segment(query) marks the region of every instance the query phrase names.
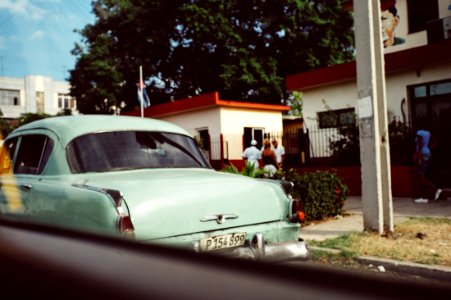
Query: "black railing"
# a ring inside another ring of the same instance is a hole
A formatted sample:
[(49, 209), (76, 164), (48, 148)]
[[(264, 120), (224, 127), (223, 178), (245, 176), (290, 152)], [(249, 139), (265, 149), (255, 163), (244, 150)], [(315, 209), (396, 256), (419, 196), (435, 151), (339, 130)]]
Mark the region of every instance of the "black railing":
[[(285, 167), (294, 167), (304, 165), (329, 164), (350, 165), (356, 165), (360, 164), (359, 134), (358, 127), (354, 126), (350, 127), (332, 128), (318, 128), (310, 125), (308, 128), (290, 129), (283, 132), (273, 132), (265, 133), (263, 138), (276, 139), (281, 142), (285, 149)], [(414, 138), (411, 127), (402, 123), (391, 122), (389, 126), (391, 159), (392, 165), (407, 165), (412, 163), (411, 157), (413, 156)], [(242, 135), (224, 135), (222, 138), (218, 137), (210, 137), (210, 149), (205, 150), (206, 156), (211, 160), (226, 160), (241, 159), (241, 154), (244, 148)]]

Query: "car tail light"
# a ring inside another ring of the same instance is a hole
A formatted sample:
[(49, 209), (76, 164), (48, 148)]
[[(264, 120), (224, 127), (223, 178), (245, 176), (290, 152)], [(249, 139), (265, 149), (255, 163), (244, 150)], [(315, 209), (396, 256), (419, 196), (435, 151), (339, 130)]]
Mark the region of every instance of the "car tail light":
[(135, 236), (135, 232), (133, 224), (131, 220), (130, 216), (124, 214), (120, 214), (118, 220), (118, 229), (120, 233), (124, 236), (132, 238), (136, 237)]
[(301, 201), (296, 199), (292, 199), (290, 205), (291, 205), (290, 212), (290, 222), (301, 222), (305, 220), (305, 214), (303, 211), (303, 205)]

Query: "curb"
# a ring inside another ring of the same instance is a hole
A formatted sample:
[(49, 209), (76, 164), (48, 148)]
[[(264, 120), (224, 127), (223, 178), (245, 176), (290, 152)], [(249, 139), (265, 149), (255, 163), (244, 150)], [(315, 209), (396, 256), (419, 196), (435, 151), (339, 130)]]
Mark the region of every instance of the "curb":
[(361, 263), (378, 265), (382, 265), (385, 269), (396, 272), (401, 273), (406, 273), (439, 280), (451, 282), (451, 267), (436, 265), (428, 265), (410, 262), (405, 262), (391, 259), (387, 259), (375, 257), (367, 256), (362, 256), (355, 259)]
[[(429, 265), (417, 263), (409, 262), (397, 261), (399, 260), (381, 258), (369, 256), (362, 256), (355, 258), (359, 263), (366, 264), (372, 264), (376, 266), (383, 266), (387, 270), (406, 274), (415, 275), (432, 279), (451, 282), (451, 267), (444, 266), (438, 265)], [(337, 255), (343, 252), (342, 251), (334, 249), (311, 246), (308, 248), (311, 250), (324, 252)]]

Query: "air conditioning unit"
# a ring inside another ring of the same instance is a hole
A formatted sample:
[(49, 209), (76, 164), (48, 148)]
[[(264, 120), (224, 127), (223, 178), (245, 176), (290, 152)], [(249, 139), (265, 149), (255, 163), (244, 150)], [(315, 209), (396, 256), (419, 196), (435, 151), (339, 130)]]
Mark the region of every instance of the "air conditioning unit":
[(451, 16), (449, 16), (437, 20), (431, 21), (426, 24), (428, 41), (429, 44), (447, 39), (451, 39)]

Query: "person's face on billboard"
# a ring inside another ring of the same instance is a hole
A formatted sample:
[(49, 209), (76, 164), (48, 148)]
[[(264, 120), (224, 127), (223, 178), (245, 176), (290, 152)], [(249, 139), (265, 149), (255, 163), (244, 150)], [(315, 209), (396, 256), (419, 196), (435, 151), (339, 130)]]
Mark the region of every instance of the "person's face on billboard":
[(399, 20), (398, 16), (394, 16), (393, 13), (388, 10), (384, 10), (381, 14), (382, 35), (383, 39), (384, 47), (388, 47), (393, 45), (395, 40), (395, 30)]

